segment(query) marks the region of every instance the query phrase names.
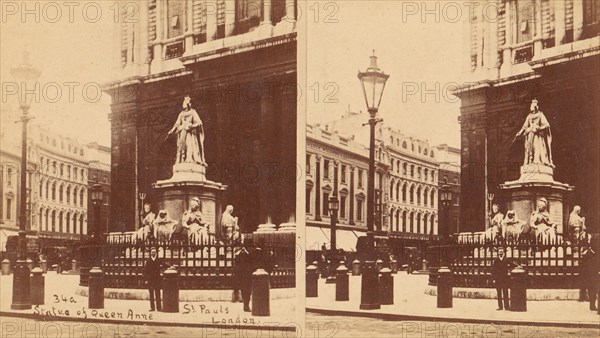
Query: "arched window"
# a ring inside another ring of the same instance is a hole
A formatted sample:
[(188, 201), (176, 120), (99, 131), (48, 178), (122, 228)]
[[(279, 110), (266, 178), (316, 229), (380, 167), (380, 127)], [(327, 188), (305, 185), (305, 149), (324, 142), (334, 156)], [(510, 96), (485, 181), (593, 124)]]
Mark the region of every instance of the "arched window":
[(78, 178), (78, 171), (76, 167), (74, 167), (73, 170), (73, 177), (76, 181)]
[(60, 166), (60, 170), (59, 174), (60, 172), (60, 177), (63, 177), (64, 175), (64, 164), (61, 163)]
[(406, 198), (407, 188), (406, 184), (403, 184), (402, 189), (402, 202), (406, 202)]
[(423, 226), (424, 224), (424, 232), (425, 234), (429, 234), (430, 233), (428, 228), (428, 214), (425, 214), (424, 217)]
[(73, 192), (73, 204), (76, 205), (77, 203), (77, 189), (78, 188), (74, 187)]
[(71, 220), (71, 216), (70, 212), (67, 212), (65, 218), (66, 223), (65, 226), (65, 231), (66, 233), (70, 233), (71, 231), (71, 226), (70, 228)]
[(424, 180), (427, 181), (428, 179), (428, 169), (426, 168), (424, 169), (424, 173), (423, 177), (424, 175)]
[(84, 176), (85, 172), (84, 169), (81, 169), (81, 180), (84, 180)]
[(434, 234), (434, 229), (435, 215), (432, 215), (430, 219), (430, 233), (433, 234)]
[(56, 182), (53, 182), (52, 187), (52, 199), (53, 201), (56, 200)]
[(432, 157), (434, 157), (434, 152), (432, 151), (434, 150), (430, 151), (430, 157), (434, 158)]
[(395, 214), (395, 218), (396, 226), (395, 231), (399, 232), (400, 230), (400, 210), (397, 210)]
[(421, 213), (418, 213), (417, 216), (417, 224), (416, 233), (421, 233), (421, 220), (422, 218)]
[(400, 161), (398, 160), (397, 160), (396, 164), (397, 162), (396, 169), (397, 173), (400, 173)]
[(400, 182), (397, 182), (395, 189), (396, 193), (396, 200), (398, 201), (400, 197)]
[(427, 156), (428, 155), (428, 151), (425, 147), (424, 154), (425, 155)]
[(431, 206), (433, 208), (434, 208), (436, 204), (435, 201), (435, 189), (432, 189), (430, 194)]
[(428, 188), (425, 188), (423, 194), (423, 202), (424, 206), (427, 206), (428, 204)]
[(402, 147), (405, 149), (407, 149), (407, 143), (405, 140), (402, 144)]
[[(390, 194), (390, 200), (394, 200), (394, 195), (393, 193), (394, 189), (394, 185), (392, 181), (390, 184), (389, 196)], [(397, 195), (396, 196), (397, 198)]]
[(40, 208), (38, 215), (39, 216), (38, 221), (39, 225), (39, 229), (43, 231), (44, 230), (43, 219), (43, 209)]
[(71, 165), (67, 165), (67, 169), (66, 170), (67, 174), (67, 178), (70, 179), (71, 179)]
[(77, 221), (78, 216), (75, 212), (72, 217), (73, 217), (73, 233), (80, 233), (78, 232)]
[(45, 226), (44, 230), (47, 231), (49, 230), (50, 222), (49, 224), (49, 219), (50, 213), (49, 209), (46, 209), (45, 214), (45, 220), (44, 224)]
[(414, 187), (415, 186), (411, 185), (409, 192), (410, 203), (413, 204), (414, 202)]
[(64, 191), (62, 183), (59, 188), (59, 201), (62, 202), (63, 200), (63, 195)]
[(39, 188), (39, 197), (42, 198), (43, 196), (43, 183), (40, 179)]
[(86, 189), (81, 189), (80, 194), (80, 206), (83, 206), (84, 204), (84, 190)]
[(391, 159), (390, 162), (390, 171), (392, 171), (393, 173), (394, 167), (394, 159)]
[(414, 153), (415, 148), (414, 144), (411, 143), (411, 151), (413, 151)]
[(409, 232), (413, 233), (414, 231), (414, 214), (412, 211), (409, 216), (410, 228), (409, 227), (410, 231)]
[(69, 204), (71, 199), (71, 194), (70, 187), (67, 187), (66, 192), (66, 200), (67, 204)]
[(402, 216), (402, 232), (406, 232), (407, 222), (406, 218), (407, 216), (407, 212), (405, 211), (403, 211)]
[(407, 173), (407, 163), (403, 163), (403, 175), (406, 175)]
[(394, 142), (394, 137), (392, 136), (391, 135), (390, 140), (390, 141), (393, 146)]
[(83, 234), (84, 234), (84, 215), (82, 215), (84, 214), (80, 215), (79, 223), (80, 229), (80, 233)]
[(417, 193), (417, 204), (420, 205), (421, 201), (421, 187), (418, 187), (417, 190), (416, 195)]
[(410, 174), (411, 178), (413, 178), (415, 173), (415, 169), (414, 171), (415, 167), (414, 164), (411, 164), (410, 170)]
[(63, 233), (63, 213), (62, 210), (59, 214), (59, 232)]
[(50, 231), (55, 232), (56, 230), (56, 212), (57, 211), (53, 210), (51, 216), (52, 228), (51, 228), (52, 230)]

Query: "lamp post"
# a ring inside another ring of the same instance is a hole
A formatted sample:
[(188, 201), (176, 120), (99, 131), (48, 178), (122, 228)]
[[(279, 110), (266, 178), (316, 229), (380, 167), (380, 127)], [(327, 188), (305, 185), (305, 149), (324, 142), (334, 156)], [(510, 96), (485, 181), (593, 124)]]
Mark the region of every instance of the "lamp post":
[[(381, 71), (377, 64), (377, 58), (373, 52), (369, 68), (364, 72), (359, 72), (358, 77), (361, 83), (364, 97), (370, 117), (368, 123), (370, 127), (369, 160), (369, 165), (367, 195), (367, 240), (365, 256), (368, 265), (376, 259), (374, 238), (375, 204), (375, 128), (377, 123), (382, 121), (382, 119), (377, 118), (377, 114), (386, 82), (389, 76)], [(379, 288), (377, 271), (373, 268), (365, 267), (363, 275), (361, 290), (361, 309), (376, 309), (380, 308), (379, 299)]]
[(326, 283), (334, 283), (336, 277), (335, 272), (337, 268), (340, 261), (340, 258), (337, 251), (337, 239), (336, 235), (337, 227), (337, 221), (339, 206), (339, 200), (337, 194), (338, 186), (337, 163), (334, 167), (335, 172), (334, 175), (334, 190), (328, 201), (328, 208), (330, 216), (330, 239), (331, 239), (329, 259), (330, 263), (329, 266), (329, 273), (326, 280)]
[(99, 184), (94, 184), (91, 189), (91, 196), (92, 202), (94, 206), (94, 228), (92, 234), (92, 242), (101, 242), (102, 238), (101, 219), (100, 221), (101, 215), (101, 205), (103, 201), (103, 187)]
[(22, 64), (15, 68), (11, 69), (10, 73), (19, 84), (19, 107), (22, 113), (20, 120), (22, 123), (22, 131), (20, 183), (19, 236), (18, 258), (15, 266), (13, 278), (13, 296), (11, 308), (16, 310), (31, 309), (30, 276), (30, 271), (26, 263), (26, 254), (27, 246), (26, 242), (27, 220), (27, 186), (26, 182), (27, 172), (27, 127), (28, 121), (33, 118), (29, 114), (29, 110), (34, 93), (28, 92), (35, 88), (35, 83), (40, 76), (41, 72), (33, 67), (29, 62), (27, 52), (25, 52)]
[(451, 186), (447, 183), (447, 179), (445, 179), (443, 184), (440, 188), (440, 198), (442, 206), (443, 216), (443, 231), (439, 231), (440, 235), (444, 235), (444, 236), (448, 235), (449, 225), (449, 211), (452, 200), (452, 191)]

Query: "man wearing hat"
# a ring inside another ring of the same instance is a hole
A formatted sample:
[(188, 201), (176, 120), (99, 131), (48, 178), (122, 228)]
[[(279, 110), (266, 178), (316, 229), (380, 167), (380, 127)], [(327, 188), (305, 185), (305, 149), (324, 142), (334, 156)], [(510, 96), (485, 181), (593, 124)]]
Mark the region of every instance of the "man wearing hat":
[(581, 239), (582, 243), (581, 254), (582, 255), (581, 262), (580, 278), (581, 278), (583, 288), (588, 290), (587, 291), (589, 302), (589, 309), (593, 311), (597, 311), (597, 307), (596, 303), (598, 291), (598, 273), (600, 270), (600, 261), (598, 253), (599, 245), (598, 234), (594, 235), (588, 235), (584, 238)]
[(244, 305), (244, 312), (250, 312), (250, 302), (252, 290), (252, 276), (254, 272), (257, 269), (261, 267), (262, 250), (254, 244), (252, 238), (245, 241), (240, 252), (235, 259), (234, 272), (234, 279), (233, 283), (234, 287), (234, 292), (240, 288)]

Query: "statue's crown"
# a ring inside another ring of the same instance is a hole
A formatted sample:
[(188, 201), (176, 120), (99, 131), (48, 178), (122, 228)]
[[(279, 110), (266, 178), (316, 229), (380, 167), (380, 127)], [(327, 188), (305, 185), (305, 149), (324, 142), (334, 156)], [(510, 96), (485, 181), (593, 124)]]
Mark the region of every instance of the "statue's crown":
[(184, 97), (183, 104), (186, 105), (187, 105), (191, 103), (191, 97), (190, 99), (189, 95), (187, 95)]

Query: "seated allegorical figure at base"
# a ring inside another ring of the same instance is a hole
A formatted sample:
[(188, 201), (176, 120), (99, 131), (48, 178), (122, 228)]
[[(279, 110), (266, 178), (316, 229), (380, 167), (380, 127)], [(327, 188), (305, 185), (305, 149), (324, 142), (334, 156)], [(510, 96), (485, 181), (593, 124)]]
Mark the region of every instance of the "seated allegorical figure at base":
[(571, 234), (571, 238), (574, 243), (578, 243), (581, 239), (586, 237), (586, 233), (585, 218), (580, 216), (581, 208), (579, 205), (575, 205), (569, 217), (569, 229)]
[(155, 236), (161, 244), (170, 240), (171, 235), (174, 226), (177, 222), (173, 220), (169, 219), (167, 211), (163, 209), (159, 211), (158, 216), (154, 221), (154, 226)]
[(509, 240), (517, 240), (522, 231), (524, 222), (523, 222), (517, 218), (515, 210), (508, 210), (506, 216), (502, 222), (503, 237)]

